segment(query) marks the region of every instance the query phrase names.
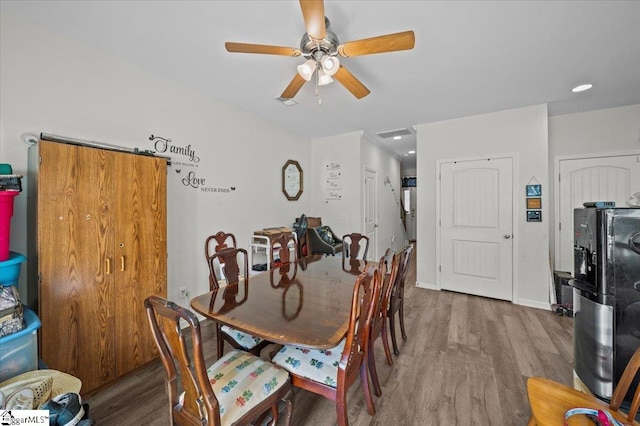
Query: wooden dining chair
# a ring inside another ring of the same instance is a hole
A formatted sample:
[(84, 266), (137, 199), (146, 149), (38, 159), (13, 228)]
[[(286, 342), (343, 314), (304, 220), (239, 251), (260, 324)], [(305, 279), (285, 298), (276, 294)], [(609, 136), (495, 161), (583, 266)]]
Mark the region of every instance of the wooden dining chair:
[(271, 268), (274, 268), (281, 265), (295, 262), (298, 257), (297, 243), (295, 234), (291, 233), (283, 233), (276, 239), (271, 240), (271, 251), (272, 255), (277, 253), (279, 257), (279, 261), (275, 262), (275, 256), (272, 257)]
[(366, 236), (359, 233), (353, 233), (344, 235), (342, 239), (343, 243), (343, 256), (347, 258), (356, 259), (367, 259), (367, 255), (369, 246), (369, 238)]
[(350, 317), (346, 336), (336, 347), (322, 350), (302, 348), (293, 346), (284, 346), (274, 357), (272, 361), (290, 372), (293, 385), (317, 394), (335, 402), (336, 406), (338, 425), (343, 426), (348, 425), (346, 392), (359, 376), (369, 414), (373, 416), (375, 411), (370, 385), (367, 359), (369, 340), (368, 336), (376, 302), (379, 296), (380, 288), (379, 275), (375, 266), (371, 266), (356, 278), (352, 299)]
[[(224, 248), (212, 254), (209, 258), (210, 280), (210, 292), (221, 288), (220, 282), (224, 275), (225, 286), (225, 290), (231, 286), (238, 286), (241, 280), (247, 285), (250, 280), (248, 272), (248, 255), (246, 249), (236, 248)], [(233, 348), (247, 351), (257, 356), (259, 356), (263, 348), (267, 346), (270, 342), (260, 338), (225, 325), (216, 322), (217, 352), (218, 358), (222, 357), (224, 353), (224, 342), (227, 341)], [(221, 278), (213, 272), (215, 265), (221, 265)], [(239, 256), (243, 261), (238, 261)]]
[(386, 252), (379, 262), (378, 273), (381, 285), (381, 289), (374, 313), (371, 323), (371, 329), (369, 335), (370, 340), (367, 361), (369, 365), (374, 392), (378, 398), (382, 394), (375, 362), (375, 341), (381, 337), (388, 365), (393, 365), (389, 343), (387, 328), (387, 319), (391, 290), (394, 284), (399, 267), (401, 258), (401, 252), (395, 252), (388, 248)]
[(394, 284), (391, 289), (391, 293), (389, 299), (389, 305), (387, 317), (389, 322), (389, 328), (394, 354), (398, 355), (399, 351), (396, 337), (395, 318), (397, 312), (401, 333), (403, 340), (407, 339), (404, 320), (404, 287), (413, 249), (413, 244), (409, 244), (402, 249), (401, 253), (401, 258), (399, 267)]
[[(541, 425), (562, 424), (566, 411), (572, 408), (583, 408), (608, 411), (613, 417), (622, 422), (636, 426), (640, 424), (635, 419), (638, 414), (640, 406), (640, 382), (638, 377), (640, 370), (640, 347), (638, 347), (628, 362), (614, 391), (610, 402), (608, 406), (602, 401), (594, 396), (590, 395), (554, 381), (537, 377), (530, 377), (527, 381), (527, 392), (532, 413), (528, 426)], [(628, 392), (632, 394), (629, 411), (625, 414), (620, 408)], [(629, 390), (633, 383), (636, 390)]]
[[(215, 234), (208, 237), (205, 241), (205, 258), (208, 264), (211, 256), (215, 253), (226, 248), (237, 248), (237, 243), (234, 234), (220, 231)], [(210, 268), (210, 272), (209, 281), (211, 286), (213, 282), (213, 275), (218, 275), (221, 265), (217, 268)]]
[[(275, 425), (278, 420), (278, 403), (283, 400), (286, 408), (285, 424), (289, 426), (292, 410), (292, 389), (288, 373), (283, 369), (246, 352), (234, 350), (209, 366), (205, 365), (200, 325), (196, 316), (189, 310), (157, 296), (150, 296), (144, 302), (151, 330), (166, 372), (165, 382), (169, 404), (169, 417), (174, 425), (217, 425), (241, 425), (249, 424), (259, 418), (264, 418), (270, 409), (272, 416), (271, 426)], [(188, 324), (188, 330), (181, 327), (181, 322)]]

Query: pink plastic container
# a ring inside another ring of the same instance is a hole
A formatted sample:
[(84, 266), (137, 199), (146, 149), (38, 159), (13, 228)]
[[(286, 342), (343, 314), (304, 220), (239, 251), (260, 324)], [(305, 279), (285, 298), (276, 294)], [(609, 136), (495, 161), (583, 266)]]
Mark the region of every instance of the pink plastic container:
[(10, 239), (11, 219), (13, 215), (13, 211), (14, 197), (21, 193), (17, 191), (0, 191), (0, 261), (6, 261), (9, 257), (9, 245)]

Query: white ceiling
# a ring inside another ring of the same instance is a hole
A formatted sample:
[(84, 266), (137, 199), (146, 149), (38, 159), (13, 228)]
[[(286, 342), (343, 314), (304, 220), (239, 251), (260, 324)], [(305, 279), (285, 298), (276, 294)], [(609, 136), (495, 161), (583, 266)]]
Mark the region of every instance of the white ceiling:
[[(321, 88), (322, 107), (317, 104), (312, 83), (307, 83), (294, 99), (299, 103), (289, 108), (274, 100), (285, 89), (303, 58), (250, 54), (227, 53), (223, 42), (232, 41), (298, 47), (305, 28), (298, 1), (278, 1), (26, 1), (0, 0), (1, 13), (9, 12), (167, 78), (280, 125), (311, 139), (362, 130), (370, 134), (426, 123), (548, 102), (550, 115), (585, 111), (640, 103), (640, 1), (325, 1), (325, 13), (341, 42), (408, 30), (415, 31), (416, 42), (414, 50), (342, 59), (342, 63), (371, 90), (371, 94), (359, 101), (337, 82)], [(415, 145), (415, 136), (403, 141), (386, 140), (383, 144), (403, 159), (403, 167), (416, 167), (412, 158), (403, 155)], [(586, 81), (595, 85), (592, 90), (574, 95), (569, 89)]]

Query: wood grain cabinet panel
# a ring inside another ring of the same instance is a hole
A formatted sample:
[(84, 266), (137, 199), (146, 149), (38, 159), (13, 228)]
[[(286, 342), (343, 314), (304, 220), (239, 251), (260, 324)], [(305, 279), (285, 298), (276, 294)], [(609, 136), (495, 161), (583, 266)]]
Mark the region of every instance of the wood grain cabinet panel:
[(30, 177), (35, 180), (29, 202), (37, 214), (29, 218), (30, 240), (36, 248), (29, 251), (30, 268), (37, 268), (37, 273), (28, 275), (38, 281), (38, 310), (42, 325), (40, 332), (40, 356), (47, 366), (79, 377), (83, 381), (82, 391), (85, 395), (155, 358), (157, 354), (147, 322), (143, 305), (144, 299), (152, 294), (166, 297), (167, 250), (166, 245), (166, 159), (55, 142), (42, 141), (30, 149)]

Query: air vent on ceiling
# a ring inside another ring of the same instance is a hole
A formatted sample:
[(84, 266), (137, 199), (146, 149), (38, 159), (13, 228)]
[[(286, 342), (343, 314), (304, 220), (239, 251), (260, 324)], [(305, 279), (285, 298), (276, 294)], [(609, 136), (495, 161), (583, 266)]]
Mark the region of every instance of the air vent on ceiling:
[(291, 106), (298, 104), (294, 99), (278, 97), (275, 97), (274, 100), (276, 100), (280, 102), (284, 105), (288, 107)]
[(401, 136), (410, 135), (413, 133), (407, 128), (401, 128), (403, 129), (399, 129), (395, 130), (376, 133), (378, 137), (385, 138), (391, 138), (397, 136)]

